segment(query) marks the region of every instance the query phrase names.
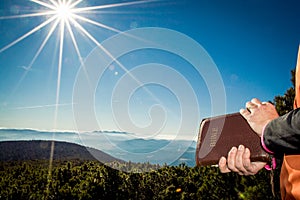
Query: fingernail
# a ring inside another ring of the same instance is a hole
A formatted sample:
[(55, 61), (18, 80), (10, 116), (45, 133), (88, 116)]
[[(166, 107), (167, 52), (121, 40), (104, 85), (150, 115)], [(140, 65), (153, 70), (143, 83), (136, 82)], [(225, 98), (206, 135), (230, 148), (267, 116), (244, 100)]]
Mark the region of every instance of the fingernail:
[(226, 158), (225, 157), (221, 157), (220, 162), (220, 164), (225, 164), (226, 162)]
[(235, 147), (231, 147), (233, 148), (229, 151), (232, 152), (236, 152), (237, 150), (237, 148)]
[(244, 151), (244, 146), (243, 145), (239, 145), (238, 150), (242, 151), (243, 149)]
[(245, 150), (245, 154), (246, 152), (247, 154), (251, 152), (250, 151), (247, 147)]

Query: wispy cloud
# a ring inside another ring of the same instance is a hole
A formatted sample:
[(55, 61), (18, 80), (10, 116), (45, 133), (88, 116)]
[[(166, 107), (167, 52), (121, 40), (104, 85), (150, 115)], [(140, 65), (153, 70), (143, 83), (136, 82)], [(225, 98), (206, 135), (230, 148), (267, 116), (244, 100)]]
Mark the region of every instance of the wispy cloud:
[(56, 107), (71, 106), (75, 104), (73, 103), (68, 103), (66, 104), (56, 104), (40, 105), (28, 106), (20, 107), (16, 107), (13, 109), (17, 110), (30, 109), (36, 109), (47, 108)]
[(32, 71), (32, 68), (30, 66), (26, 66), (22, 65), (24, 66), (19, 66), (19, 68), (24, 69), (26, 71)]

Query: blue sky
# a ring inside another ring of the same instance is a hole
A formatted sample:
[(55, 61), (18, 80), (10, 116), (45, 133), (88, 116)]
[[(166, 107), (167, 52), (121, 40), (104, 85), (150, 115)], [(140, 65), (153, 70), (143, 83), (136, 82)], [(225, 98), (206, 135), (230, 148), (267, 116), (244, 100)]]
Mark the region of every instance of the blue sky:
[[(146, 130), (154, 120), (148, 110), (157, 104), (162, 110), (152, 110), (153, 117), (161, 121), (161, 129), (155, 131), (163, 135), (176, 132), (183, 120), (190, 119), (182, 119), (180, 103), (174, 94), (166, 88), (156, 84), (149, 85), (136, 91), (130, 98), (128, 106), (130, 113), (130, 119), (139, 129), (135, 129), (131, 126), (123, 127), (118, 116), (112, 114), (112, 92), (119, 80), (126, 75), (126, 71), (118, 66), (118, 62), (122, 63), (128, 71), (137, 66), (148, 63), (160, 63), (175, 69), (189, 81), (197, 97), (199, 107), (194, 110), (200, 109), (199, 119), (216, 114), (222, 114), (236, 112), (251, 98), (257, 97), (264, 101), (273, 100), (274, 96), (284, 94), (287, 88), (291, 87), (290, 72), (296, 66), (296, 58), (300, 37), (300, 2), (296, 0), (281, 1), (277, 0), (230, 0), (226, 1), (218, 0), (163, 0), (141, 2), (137, 1), (109, 1), (83, 0), (76, 7), (89, 7), (103, 5), (118, 5), (107, 8), (78, 14), (99, 23), (109, 26), (114, 30), (109, 30), (87, 22), (79, 21), (82, 26), (100, 43), (124, 31), (128, 31), (136, 28), (151, 27), (166, 28), (183, 34), (200, 44), (206, 51), (214, 62), (223, 81), (226, 95), (224, 113), (213, 113), (211, 109), (210, 92), (214, 87), (205, 85), (205, 77), (197, 76), (193, 67), (183, 59), (169, 52), (147, 49), (135, 52), (131, 52), (121, 57), (106, 70), (96, 89), (94, 111), (100, 124), (99, 129), (135, 132), (144, 128), (145, 132), (144, 137), (153, 129)], [(73, 97), (74, 86), (81, 64), (69, 34), (65, 32), (62, 56), (59, 92), (57, 86), (59, 62), (60, 42), (60, 27), (55, 30), (36, 58), (34, 59), (52, 27), (52, 23), (10, 46), (16, 40), (47, 20), (50, 16), (20, 17), (9, 18), (8, 16), (20, 16), (32, 13), (50, 11), (41, 5), (41, 1), (52, 5), (51, 1), (1, 0), (0, 7), (0, 127), (45, 129), (76, 130), (76, 122), (74, 122), (73, 107), (75, 103)], [(78, 45), (82, 59), (87, 59), (92, 51), (97, 45), (82, 32), (73, 27), (73, 33)], [(166, 75), (167, 82), (172, 79)], [(199, 124), (193, 124), (195, 130)], [(180, 45), (180, 41), (174, 41)]]

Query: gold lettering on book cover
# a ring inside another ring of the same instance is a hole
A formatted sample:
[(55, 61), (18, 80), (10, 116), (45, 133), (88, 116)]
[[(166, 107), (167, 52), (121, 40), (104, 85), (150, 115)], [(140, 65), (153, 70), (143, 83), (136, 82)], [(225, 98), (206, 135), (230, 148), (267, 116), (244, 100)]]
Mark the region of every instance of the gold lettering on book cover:
[(215, 147), (215, 146), (217, 142), (218, 136), (217, 138), (218, 134), (218, 128), (212, 128), (211, 132), (210, 141), (210, 147)]

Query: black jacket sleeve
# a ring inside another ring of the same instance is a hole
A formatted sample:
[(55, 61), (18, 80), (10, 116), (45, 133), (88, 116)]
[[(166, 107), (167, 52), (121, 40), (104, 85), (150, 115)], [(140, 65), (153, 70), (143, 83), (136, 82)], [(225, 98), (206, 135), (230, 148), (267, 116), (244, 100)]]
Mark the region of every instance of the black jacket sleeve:
[(300, 108), (298, 108), (276, 119), (271, 121), (266, 127), (264, 131), (263, 137), (266, 147), (272, 151), (276, 154), (282, 155), (283, 154), (300, 154)]

